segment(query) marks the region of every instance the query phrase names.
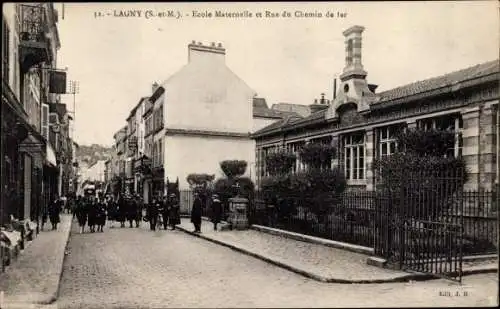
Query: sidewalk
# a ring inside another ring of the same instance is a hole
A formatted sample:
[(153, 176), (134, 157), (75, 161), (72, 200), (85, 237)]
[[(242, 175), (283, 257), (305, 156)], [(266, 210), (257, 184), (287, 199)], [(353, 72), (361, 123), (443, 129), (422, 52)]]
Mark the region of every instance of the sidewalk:
[[(423, 280), (433, 278), (425, 274), (412, 273), (375, 267), (367, 264), (368, 256), (363, 254), (312, 243), (296, 240), (253, 230), (237, 231), (213, 231), (213, 225), (208, 221), (202, 220), (202, 234), (193, 233), (193, 226), (188, 218), (182, 218), (179, 228), (188, 233), (255, 257), (318, 281), (336, 283), (372, 283), (399, 282), (413, 280)], [(483, 272), (484, 270), (493, 271), (498, 269), (496, 262), (491, 262), (485, 265), (468, 267), (464, 265), (464, 274)]]
[(31, 304), (49, 304), (55, 301), (57, 297), (59, 283), (62, 272), (66, 246), (68, 239), (72, 221), (72, 215), (61, 214), (61, 222), (58, 226), (57, 232), (50, 230), (50, 224), (46, 224), (45, 231), (41, 231), (39, 235), (34, 239), (11, 265), (6, 269), (5, 273), (0, 273), (0, 292), (3, 292), (3, 303), (9, 307), (18, 307), (24, 304), (26, 309)]

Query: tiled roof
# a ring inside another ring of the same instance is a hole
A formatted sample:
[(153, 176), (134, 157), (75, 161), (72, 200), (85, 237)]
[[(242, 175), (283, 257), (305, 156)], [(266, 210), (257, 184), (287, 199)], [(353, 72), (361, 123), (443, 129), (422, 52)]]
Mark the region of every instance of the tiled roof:
[(301, 116), (294, 112), (289, 112), (276, 110), (268, 108), (267, 102), (266, 102), (265, 98), (253, 98), (253, 116), (255, 117), (270, 118), (280, 119), (286, 116), (291, 115), (299, 117)]
[(271, 109), (282, 111), (295, 112), (303, 117), (308, 117), (311, 113), (310, 107), (306, 105), (287, 103), (281, 102), (272, 105)]
[(284, 127), (289, 127), (293, 126), (298, 125), (300, 126), (323, 121), (325, 117), (326, 109), (314, 113), (307, 117), (302, 117), (297, 114), (294, 116), (291, 115), (273, 123), (255, 132), (254, 134), (259, 134), (272, 131), (279, 128)]
[[(427, 92), (445, 87), (454, 85), (458, 83), (493, 74), (500, 71), (499, 59), (491, 61), (440, 76), (416, 82), (382, 92), (376, 95), (381, 99), (372, 105), (377, 105), (386, 102), (404, 98), (410, 96)], [(267, 126), (254, 133), (254, 135), (258, 135), (266, 133), (270, 133), (280, 128), (285, 129), (296, 127), (303, 127), (312, 124), (324, 122), (326, 109), (312, 114), (301, 119), (295, 119), (287, 122), (283, 120), (278, 121)]]
[(499, 60), (495, 60), (481, 64), (480, 64), (447, 74), (416, 82), (385, 91), (377, 94), (380, 98), (380, 102), (393, 100), (437, 89), (444, 87), (453, 85), (459, 82), (499, 72)]

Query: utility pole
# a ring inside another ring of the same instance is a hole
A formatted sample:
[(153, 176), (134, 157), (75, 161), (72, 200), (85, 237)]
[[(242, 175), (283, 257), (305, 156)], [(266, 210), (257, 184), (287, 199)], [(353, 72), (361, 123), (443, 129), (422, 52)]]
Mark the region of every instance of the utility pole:
[(79, 82), (73, 80), (69, 82), (69, 90), (68, 94), (73, 94), (73, 110), (70, 112), (68, 113), (71, 113), (73, 117), (73, 124), (71, 132), (72, 134), (71, 139), (74, 140), (74, 135), (76, 116), (76, 94), (79, 93)]

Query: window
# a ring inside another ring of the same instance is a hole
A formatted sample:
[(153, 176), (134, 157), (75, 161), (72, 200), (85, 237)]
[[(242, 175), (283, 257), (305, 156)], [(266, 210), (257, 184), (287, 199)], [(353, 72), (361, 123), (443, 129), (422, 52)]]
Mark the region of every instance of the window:
[(159, 165), (163, 165), (163, 145), (162, 140), (160, 140), (158, 141), (159, 145), (159, 153), (158, 155)]
[(437, 117), (424, 119), (417, 121), (417, 127), (424, 130), (429, 130), (433, 129), (453, 132), (455, 135), (455, 139), (454, 146), (448, 149), (446, 156), (451, 156), (458, 157), (462, 156), (463, 141), (462, 136), (463, 122), (461, 114), (450, 114)]
[(43, 104), (42, 107), (42, 124), (41, 133), (44, 138), (45, 136), (46, 141), (50, 140), (49, 139), (49, 107), (47, 104)]
[(9, 46), (10, 40), (10, 30), (6, 21), (6, 19), (4, 15), (3, 14), (2, 25), (3, 30), (2, 63), (2, 77), (5, 81), (9, 82), (9, 75), (10, 59), (9, 55), (10, 45)]
[(342, 141), (343, 145), (343, 158), (344, 168), (346, 179), (351, 180), (365, 179), (364, 157), (364, 132), (356, 133), (344, 136)]
[(152, 163), (153, 167), (156, 167), (157, 163), (157, 145), (158, 144), (154, 143), (153, 148), (152, 159)]
[(389, 156), (393, 154), (397, 151), (397, 147), (396, 134), (403, 128), (399, 125), (394, 125), (392, 126), (388, 126), (382, 127), (377, 129), (378, 145), (378, 154), (379, 158), (383, 158)]

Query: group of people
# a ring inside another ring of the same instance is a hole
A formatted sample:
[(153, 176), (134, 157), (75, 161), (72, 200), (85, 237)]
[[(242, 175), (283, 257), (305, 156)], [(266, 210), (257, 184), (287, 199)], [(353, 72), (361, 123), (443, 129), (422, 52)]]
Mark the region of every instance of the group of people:
[[(102, 232), (107, 220), (112, 228), (114, 221), (119, 222), (121, 227), (125, 227), (125, 222), (128, 221), (130, 229), (134, 227), (134, 222), (136, 228), (140, 227), (141, 221), (149, 221), (150, 229), (154, 231), (161, 228), (175, 230), (176, 225), (181, 224), (180, 215), (180, 205), (177, 195), (172, 193), (168, 197), (158, 196), (153, 198), (152, 202), (145, 205), (139, 195), (132, 196), (128, 195), (114, 199), (110, 196), (106, 197), (92, 195), (88, 196), (78, 196), (72, 203), (72, 207), (73, 217), (76, 217), (80, 228), (80, 233), (84, 233), (86, 224), (91, 232)], [(201, 226), (203, 210), (203, 204), (199, 194), (195, 192), (194, 199), (191, 211), (191, 221), (194, 226), (194, 232), (201, 233)], [(59, 216), (63, 208), (64, 203), (60, 198), (55, 198), (49, 205), (44, 221), (45, 223), (47, 214), (52, 224), (52, 230), (57, 229), (57, 224), (61, 221)], [(214, 194), (211, 201), (212, 219), (214, 230), (217, 230), (217, 225), (221, 221), (223, 212), (223, 207), (218, 195)], [(143, 216), (143, 209), (146, 209), (146, 216)]]

